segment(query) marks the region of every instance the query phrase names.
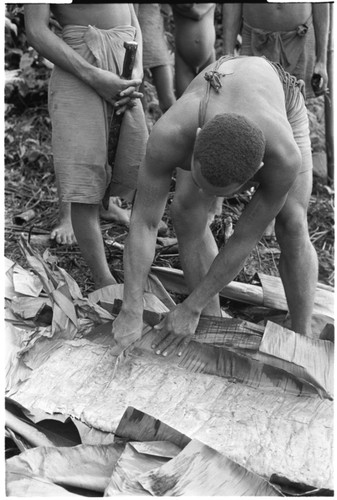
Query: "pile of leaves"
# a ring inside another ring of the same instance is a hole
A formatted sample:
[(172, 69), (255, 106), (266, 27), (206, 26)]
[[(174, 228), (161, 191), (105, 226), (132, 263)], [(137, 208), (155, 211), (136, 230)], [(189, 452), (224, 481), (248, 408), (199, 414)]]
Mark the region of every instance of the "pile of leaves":
[[(36, 53), (27, 43), (24, 32), (23, 9), (18, 5), (13, 4), (6, 7), (6, 29), (5, 58), (6, 80), (5, 135), (5, 253), (8, 258), (25, 266), (25, 262), (17, 242), (21, 233), (26, 233), (32, 245), (43, 250), (48, 247), (59, 263), (76, 281), (85, 295), (93, 290), (93, 282), (77, 245), (70, 247), (61, 246), (49, 239), (50, 231), (57, 222), (58, 212), (58, 201), (52, 161), (51, 140), (51, 128), (47, 105), (48, 78), (51, 70), (50, 63)], [(315, 177), (308, 215), (310, 236), (318, 254), (319, 262), (319, 280), (329, 285), (334, 284), (334, 222), (333, 191), (320, 177)], [(257, 271), (277, 276), (280, 250), (273, 234), (263, 237), (246, 262), (236, 280), (248, 283), (252, 282)], [(214, 219), (211, 229), (219, 248), (224, 245), (251, 194), (247, 192), (224, 202), (221, 214)], [(127, 226), (101, 222), (107, 258), (112, 270), (121, 270), (123, 266), (122, 259), (123, 247), (128, 231)], [(173, 178), (167, 207), (163, 219), (168, 227), (167, 236), (173, 244), (157, 245), (154, 265), (180, 268), (179, 256), (169, 212), (169, 204), (174, 195), (175, 183)], [(311, 121), (312, 133), (315, 137), (314, 151), (324, 151), (324, 134), (322, 138), (322, 123), (324, 119), (323, 101), (317, 101), (312, 109), (317, 119)], [(150, 106), (146, 116), (150, 129), (160, 115), (156, 92), (151, 80), (151, 75), (147, 75), (146, 93)], [(216, 50), (221, 54), (221, 18), (219, 8), (216, 12), (217, 41)], [(28, 210), (32, 210), (28, 221), (19, 216)], [(168, 18), (166, 24), (168, 30), (172, 30), (172, 19)], [(168, 39), (173, 44), (172, 31), (168, 31)]]

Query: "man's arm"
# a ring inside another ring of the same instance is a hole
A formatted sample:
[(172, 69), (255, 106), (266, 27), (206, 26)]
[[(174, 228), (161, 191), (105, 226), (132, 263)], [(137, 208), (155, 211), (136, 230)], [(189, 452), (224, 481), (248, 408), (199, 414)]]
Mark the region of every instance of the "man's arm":
[(155, 347), (157, 354), (168, 355), (174, 352), (180, 356), (182, 345), (186, 344), (196, 330), (201, 313), (211, 298), (217, 294), (234, 279), (242, 268), (247, 257), (259, 241), (268, 225), (280, 211), (284, 204), (289, 190), (295, 179), (301, 163), (300, 153), (296, 147), (292, 150), (290, 141), (289, 148), (285, 147), (282, 153), (271, 156), (265, 162), (264, 171), (261, 176), (260, 185), (242, 214), (235, 227), (234, 233), (214, 260), (207, 274), (199, 284), (184, 301), (167, 314), (165, 318), (155, 329), (161, 330), (163, 339)]
[[(27, 4), (25, 7), (25, 29), (28, 42), (33, 46), (38, 53), (58, 66), (77, 77), (84, 82), (89, 85), (103, 98), (111, 103), (115, 103), (117, 94), (123, 90), (126, 101), (130, 100), (128, 96), (137, 97), (141, 97), (135, 90), (141, 83), (141, 79), (127, 80), (123, 80), (114, 73), (97, 68), (89, 63), (49, 29), (50, 8), (49, 4)], [(119, 99), (119, 105), (127, 103)]]
[(131, 16), (131, 25), (136, 28), (136, 35), (135, 40), (138, 44), (136, 56), (135, 63), (132, 76), (135, 78), (143, 80), (143, 43), (141, 30), (136, 13), (135, 6), (139, 7), (138, 4), (132, 5), (134, 4), (129, 4)]
[(314, 73), (320, 74), (323, 78), (324, 83), (322, 88), (326, 89), (328, 81), (327, 68), (327, 50), (329, 31), (329, 3), (312, 3), (313, 22), (315, 35), (316, 51), (316, 60), (314, 69)]
[(237, 39), (237, 35), (240, 33), (242, 20), (242, 4), (228, 3), (224, 3), (222, 10), (223, 41), (223, 55), (233, 55), (236, 44)]
[(183, 153), (186, 149), (183, 139), (177, 137), (177, 127), (175, 119), (170, 121), (165, 114), (156, 124), (152, 130), (148, 143), (145, 157), (140, 168), (137, 185), (137, 193), (131, 217), (129, 233), (124, 252), (124, 292), (122, 310), (114, 322), (113, 327), (114, 338), (120, 345), (127, 345), (141, 337), (142, 330), (143, 298), (146, 282), (153, 260), (158, 226), (164, 211), (170, 187), (172, 174), (175, 168), (183, 163)]

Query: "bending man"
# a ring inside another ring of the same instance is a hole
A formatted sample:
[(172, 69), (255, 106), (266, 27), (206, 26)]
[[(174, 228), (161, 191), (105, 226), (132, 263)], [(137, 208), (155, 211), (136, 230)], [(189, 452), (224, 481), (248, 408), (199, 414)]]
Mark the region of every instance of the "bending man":
[[(190, 294), (184, 301), (169, 312), (157, 328), (163, 332), (154, 348), (158, 354), (181, 353), (181, 346), (187, 343), (196, 329), (201, 313), (220, 316), (218, 293), (240, 272), (248, 255), (256, 245), (270, 221), (276, 216), (276, 235), (281, 249), (280, 272), (284, 286), (294, 331), (306, 335), (311, 335), (311, 320), (317, 277), (317, 257), (309, 236), (307, 222), (307, 210), (312, 187), (312, 165), (308, 123), (301, 83), (284, 71), (280, 65), (271, 63), (263, 57), (238, 57), (224, 56), (200, 73), (189, 86), (183, 95), (157, 122), (151, 132), (144, 161), (140, 168), (137, 193), (131, 219), (130, 231), (124, 255), (125, 284), (122, 310), (114, 323), (114, 333), (116, 341), (124, 345), (141, 337), (144, 287), (154, 254), (157, 227), (164, 210), (172, 175), (176, 168), (190, 172), (176, 186), (176, 192), (172, 207), (172, 217), (179, 244), (181, 263)], [(219, 253), (208, 224), (208, 212), (216, 197), (228, 197), (246, 188), (251, 180), (259, 185), (241, 215), (229, 240)]]

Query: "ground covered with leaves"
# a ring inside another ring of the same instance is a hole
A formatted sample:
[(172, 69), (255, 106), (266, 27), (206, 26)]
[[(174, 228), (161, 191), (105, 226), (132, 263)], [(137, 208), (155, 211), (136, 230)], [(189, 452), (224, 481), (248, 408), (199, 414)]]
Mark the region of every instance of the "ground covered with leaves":
[[(58, 201), (53, 168), (51, 145), (51, 127), (47, 105), (47, 88), (50, 71), (50, 63), (37, 55), (35, 51), (27, 47), (22, 28), (22, 10), (13, 8), (7, 13), (6, 32), (6, 53), (5, 166), (5, 253), (8, 258), (27, 266), (18, 246), (19, 234), (24, 233), (36, 249), (42, 253), (48, 247), (58, 263), (76, 280), (85, 295), (93, 290), (93, 282), (77, 245), (70, 247), (62, 246), (49, 239), (50, 231), (57, 222), (58, 210)], [(334, 285), (334, 224), (333, 189), (320, 177), (315, 176), (308, 216), (310, 236), (319, 257), (319, 280), (328, 285)], [(236, 280), (251, 284), (257, 271), (277, 276), (280, 251), (274, 235), (263, 237), (246, 262)], [(211, 228), (219, 248), (224, 245), (251, 194), (247, 192), (224, 202), (221, 215), (216, 216)], [(102, 221), (101, 225), (108, 261), (112, 270), (123, 270), (123, 245), (128, 233), (127, 226)], [(321, 101), (316, 101), (310, 108), (312, 142), (314, 151), (324, 151), (324, 111)], [(154, 265), (181, 268), (176, 242), (166, 240), (166, 247), (158, 241)], [(147, 117), (149, 129), (160, 115), (154, 87), (148, 73), (146, 88), (150, 105)], [(169, 230), (167, 237), (175, 238), (168, 207), (163, 215)], [(174, 182), (173, 178), (169, 202), (174, 195)]]

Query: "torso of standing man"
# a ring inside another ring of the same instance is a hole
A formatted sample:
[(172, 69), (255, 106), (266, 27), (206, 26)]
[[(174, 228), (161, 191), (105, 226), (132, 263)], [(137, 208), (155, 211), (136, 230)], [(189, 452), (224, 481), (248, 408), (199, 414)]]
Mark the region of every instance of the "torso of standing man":
[(295, 30), (298, 26), (305, 23), (311, 15), (312, 9), (311, 3), (283, 3), (269, 4), (243, 3), (243, 19), (251, 27), (274, 32)]
[(109, 29), (118, 26), (131, 25), (131, 14), (129, 4), (117, 4), (113, 3), (101, 4), (75, 4), (77, 3), (69, 5), (67, 4), (51, 5), (51, 10), (59, 24), (63, 27), (67, 25), (77, 25), (86, 26), (91, 25), (101, 29)]

